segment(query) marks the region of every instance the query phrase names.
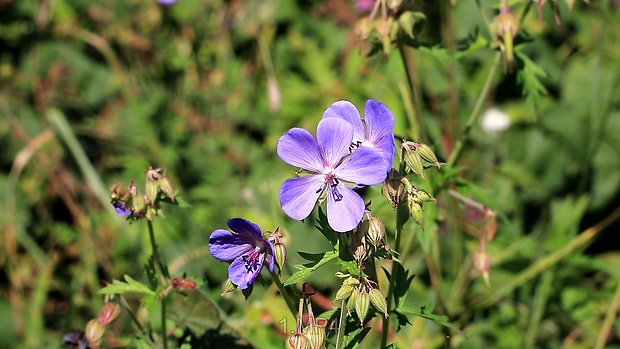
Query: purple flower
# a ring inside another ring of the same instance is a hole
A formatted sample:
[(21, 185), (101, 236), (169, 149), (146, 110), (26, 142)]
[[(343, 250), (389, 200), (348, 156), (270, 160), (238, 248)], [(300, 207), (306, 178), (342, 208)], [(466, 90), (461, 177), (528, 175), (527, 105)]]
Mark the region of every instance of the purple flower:
[(385, 162), (385, 171), (388, 172), (392, 169), (392, 162), (395, 152), (393, 129), (395, 122), (395, 118), (389, 109), (383, 104), (374, 100), (370, 99), (366, 102), (365, 109), (365, 118), (362, 120), (356, 107), (350, 101), (339, 101), (332, 104), (324, 113), (323, 118), (335, 117), (346, 120), (353, 126), (354, 133), (353, 138), (353, 146), (357, 148), (373, 148), (379, 151)]
[(112, 201), (112, 204), (117, 214), (124, 217), (128, 216), (132, 214), (132, 211), (125, 207), (121, 202), (117, 201)]
[(209, 241), (209, 249), (211, 254), (216, 258), (225, 262), (232, 262), (228, 269), (231, 282), (243, 290), (249, 287), (254, 281), (261, 270), (267, 254), (269, 254), (269, 271), (273, 272), (275, 263), (274, 250), (272, 243), (262, 237), (261, 230), (256, 224), (241, 218), (233, 218), (228, 221), (228, 225), (232, 232), (227, 230), (221, 229), (215, 230), (211, 235)]
[(362, 218), (365, 208), (363, 199), (343, 182), (347, 182), (357, 185), (375, 185), (383, 182), (387, 178), (383, 157), (373, 148), (360, 148), (352, 152), (350, 147), (353, 141), (354, 131), (349, 122), (336, 118), (324, 118), (318, 123), (316, 140), (306, 129), (293, 128), (280, 137), (277, 147), (277, 152), (281, 159), (290, 165), (298, 167), (310, 173), (310, 175), (287, 179), (281, 186), (279, 196), (282, 208), (287, 215), (296, 220), (305, 219), (311, 212), (323, 192), (327, 190), (327, 216), (329, 225), (336, 231), (345, 232), (354, 229)]
[(179, 0), (157, 0), (158, 3), (162, 5), (171, 5), (177, 2)]

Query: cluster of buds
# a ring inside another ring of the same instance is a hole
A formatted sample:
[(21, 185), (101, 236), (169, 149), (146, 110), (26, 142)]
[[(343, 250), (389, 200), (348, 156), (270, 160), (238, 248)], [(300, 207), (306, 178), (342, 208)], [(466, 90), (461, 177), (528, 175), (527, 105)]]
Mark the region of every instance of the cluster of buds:
[[(299, 302), (298, 315), (296, 325), (296, 331), (286, 339), (285, 346), (288, 349), (321, 349), (325, 347), (325, 342), (326, 334), (324, 326), (319, 325), (317, 322), (313, 312), (311, 303), (309, 299), (303, 297)], [(305, 328), (303, 325), (304, 305), (307, 305), (308, 315), (308, 324)]]
[(121, 308), (118, 303), (108, 302), (103, 306), (97, 319), (93, 319), (88, 322), (84, 331), (76, 330), (71, 331), (63, 337), (63, 346), (74, 349), (95, 349), (99, 348), (108, 325), (116, 319), (120, 313)]
[(415, 37), (414, 28), (426, 18), (423, 13), (411, 10), (410, 2), (406, 0), (376, 0), (373, 8), (369, 16), (361, 19), (356, 24), (355, 31), (360, 40), (374, 40), (375, 38), (381, 43), (384, 55), (387, 57), (390, 52), (392, 42), (398, 39), (402, 33), (412, 39)]
[(363, 263), (371, 253), (381, 252), (385, 256), (389, 256), (391, 252), (385, 238), (386, 234), (386, 229), (384, 223), (378, 218), (373, 216), (367, 207), (366, 212), (365, 212), (367, 219), (362, 221), (358, 226), (356, 231), (352, 236), (350, 247), (351, 252), (361, 270), (363, 270)]
[(501, 42), (500, 45), (501, 50), (504, 57), (504, 70), (512, 70), (512, 68), (514, 57), (514, 39), (519, 29), (519, 21), (510, 10), (509, 7), (508, 2), (504, 0), (501, 7), (500, 12), (494, 19), (493, 21), (495, 33)]
[(337, 292), (335, 297), (335, 301), (347, 301), (347, 309), (355, 311), (361, 324), (363, 325), (371, 304), (386, 317), (388, 316), (387, 302), (382, 293), (375, 287), (376, 283), (361, 275), (359, 278), (348, 275), (344, 275), (346, 278), (340, 288)]
[(441, 168), (441, 164), (437, 159), (436, 155), (428, 145), (403, 139), (403, 143), (401, 145), (401, 150), (406, 152), (404, 156), (406, 167), (409, 171), (418, 175), (425, 180), (424, 171), (425, 166), (436, 166), (437, 168)]
[[(424, 190), (418, 189), (412, 185), (408, 178), (404, 177), (393, 168), (388, 174), (387, 178), (383, 186), (383, 195), (391, 202), (394, 209), (400, 208), (407, 211), (409, 215), (419, 226), (423, 227), (424, 223), (423, 204), (427, 202), (436, 202), (435, 198)], [(419, 152), (417, 156), (412, 154), (411, 158), (421, 159)], [(438, 167), (440, 166), (433, 154), (432, 160), (436, 162)], [(407, 159), (408, 155), (413, 153), (406, 153), (405, 160)]]
[(168, 200), (175, 204), (175, 194), (169, 179), (162, 174), (162, 168), (154, 168), (150, 166), (146, 172), (146, 176), (145, 193), (139, 193), (134, 181), (127, 187), (120, 183), (113, 184), (110, 188), (110, 195), (111, 203), (118, 214), (129, 219), (136, 220), (144, 218), (151, 220), (155, 216), (160, 215), (159, 202), (162, 200)]

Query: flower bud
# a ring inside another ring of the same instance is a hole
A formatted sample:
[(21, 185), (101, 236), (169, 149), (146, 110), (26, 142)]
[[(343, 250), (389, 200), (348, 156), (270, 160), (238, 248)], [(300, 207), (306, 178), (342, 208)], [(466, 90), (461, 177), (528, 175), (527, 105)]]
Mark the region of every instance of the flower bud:
[(487, 287), (490, 287), (489, 272), (491, 265), (491, 258), (486, 250), (481, 250), (474, 252), (473, 259), (474, 267), (481, 273)]
[(387, 303), (386, 300), (383, 295), (378, 289), (372, 288), (369, 293), (369, 296), (370, 300), (376, 309), (384, 314), (385, 317), (388, 317)]
[(365, 40), (369, 38), (371, 33), (375, 28), (375, 24), (373, 20), (367, 17), (365, 17), (357, 21), (355, 27), (354, 32), (361, 40)]
[(107, 302), (102, 308), (99, 316), (97, 320), (98, 321), (105, 326), (107, 326), (115, 320), (119, 316), (121, 309), (120, 304), (112, 302)]
[(168, 178), (164, 176), (161, 176), (156, 182), (159, 187), (173, 203), (175, 201), (173, 188)]
[(149, 203), (154, 203), (157, 197), (159, 190), (159, 188), (156, 182), (148, 179), (145, 185), (145, 196)]
[(309, 338), (304, 334), (302, 333), (295, 333), (290, 336), (286, 339), (285, 345), (286, 349), (311, 349), (311, 346)]
[(281, 242), (279, 242), (274, 244), (274, 255), (277, 264), (280, 270), (283, 268), (286, 263), (287, 259), (287, 251), (286, 246)]
[(368, 225), (367, 221), (363, 221), (360, 226), (355, 232), (352, 237), (351, 242), (350, 248), (354, 258), (359, 264), (365, 259), (366, 255), (366, 249), (365, 236)]
[(326, 336), (325, 329), (321, 326), (316, 323), (316, 319), (313, 313), (311, 302), (308, 299), (307, 304), (309, 320), (309, 325), (303, 329), (303, 333), (309, 338), (310, 342), (310, 349), (320, 349), (324, 347), (325, 338)]
[(413, 196), (415, 200), (421, 204), (427, 202), (436, 202), (436, 199), (433, 197), (427, 192), (423, 190), (415, 189), (413, 189)]
[(493, 20), (495, 32), (499, 36), (503, 43), (504, 48), (503, 52), (505, 60), (509, 66), (512, 66), (512, 62), (514, 57), (513, 46), (513, 40), (519, 28), (519, 21), (509, 10), (507, 3), (504, 3), (499, 14)]
[(137, 194), (139, 195), (132, 196), (130, 201), (131, 205), (130, 206), (132, 211), (137, 214), (140, 213), (144, 213), (146, 208), (146, 201), (143, 195)]
[(110, 188), (110, 196), (111, 200), (116, 201), (123, 201), (127, 200), (130, 194), (128, 188), (126, 187), (121, 183), (114, 183)]
[(98, 321), (92, 318), (87, 324), (84, 335), (92, 347), (98, 347), (101, 342), (106, 329), (105, 325)]
[(361, 324), (363, 325), (364, 320), (368, 312), (369, 307), (370, 303), (370, 299), (369, 294), (363, 291), (358, 290), (355, 299), (355, 310), (357, 314)]
[(360, 282), (357, 278), (351, 277), (350, 277), (344, 281), (343, 284), (343, 285), (356, 286), (360, 284)]
[(354, 289), (352, 286), (348, 285), (342, 285), (337, 292), (334, 301), (339, 301), (344, 300), (349, 298)]
[(424, 220), (423, 211), (422, 207), (420, 203), (416, 201), (413, 195), (411, 195), (407, 198), (409, 198), (408, 202), (408, 206), (410, 213), (411, 216), (414, 220), (420, 227), (424, 228)]
[(400, 147), (406, 151), (405, 157), (404, 155), (406, 167), (412, 172), (420, 176), (425, 180), (423, 163), (420, 154), (416, 151), (418, 147), (418, 143), (411, 142), (406, 140)]
[(368, 221), (368, 228), (366, 236), (371, 244), (376, 247), (382, 242), (386, 232), (385, 226), (381, 220), (375, 217), (371, 217)]
[(403, 195), (403, 189), (402, 176), (399, 172), (394, 169), (391, 169), (387, 176), (387, 178), (384, 182), (382, 191), (384, 196), (392, 203), (392, 208), (396, 209)]
[(441, 166), (437, 159), (436, 155), (435, 154), (429, 146), (425, 144), (419, 144), (417, 151), (423, 160), (424, 160), (432, 164), (438, 168), (442, 167)]

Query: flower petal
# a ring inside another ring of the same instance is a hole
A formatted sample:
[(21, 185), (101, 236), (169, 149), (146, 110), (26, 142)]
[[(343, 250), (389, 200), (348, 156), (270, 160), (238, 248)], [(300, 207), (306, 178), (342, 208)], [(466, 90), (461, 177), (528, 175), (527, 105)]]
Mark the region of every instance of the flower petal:
[(317, 126), (317, 137), (318, 145), (325, 161), (328, 166), (333, 168), (339, 163), (344, 156), (349, 154), (353, 138), (353, 128), (350, 123), (338, 118), (329, 117), (321, 120)]
[(286, 180), (281, 186), (279, 194), (280, 203), (284, 212), (290, 217), (297, 220), (305, 219), (312, 211), (324, 187), (324, 177), (321, 175), (314, 175), (310, 176), (291, 178)]
[(352, 103), (348, 101), (343, 100), (333, 103), (324, 113), (322, 118), (332, 117), (336, 117), (344, 120), (348, 122), (352, 125), (354, 133), (353, 139), (353, 143), (359, 142), (363, 142), (365, 136), (364, 125), (362, 124), (361, 117), (358, 110)]
[(330, 227), (338, 232), (346, 232), (352, 230), (358, 225), (362, 218), (364, 213), (365, 207), (363, 199), (355, 192), (344, 184), (340, 183), (333, 187), (328, 187), (327, 200), (327, 217)]
[(238, 257), (248, 253), (254, 249), (253, 242), (252, 240), (243, 235), (235, 234), (223, 229), (217, 229), (211, 235), (209, 241), (209, 251), (215, 258), (226, 262), (231, 261)]
[[(366, 102), (364, 119), (366, 126), (366, 138), (372, 143), (376, 145), (375, 141), (387, 134), (392, 134), (395, 122), (394, 114), (383, 104), (371, 99)], [(393, 135), (392, 137), (392, 143), (393, 141)]]
[(263, 240), (261, 230), (259, 226), (254, 223), (242, 218), (233, 218), (228, 221), (228, 225), (232, 231), (242, 235), (246, 235), (249, 239), (254, 239), (257, 241)]
[(320, 154), (319, 147), (316, 140), (309, 131), (299, 128), (293, 128), (286, 132), (279, 138), (277, 146), (277, 153), (282, 160), (290, 165), (304, 169), (313, 172), (319, 172), (323, 170), (324, 164)]
[(274, 267), (276, 263), (275, 257), (275, 253), (274, 246), (272, 242), (268, 240), (265, 240), (267, 244), (269, 252), (268, 250), (269, 257), (268, 268), (271, 273), (275, 272), (274, 271)]
[(234, 260), (229, 267), (229, 277), (232, 283), (238, 286), (241, 290), (248, 288), (254, 281), (262, 268), (265, 256), (264, 254), (260, 254), (257, 263), (247, 263), (242, 256)]
[(379, 138), (374, 141), (374, 149), (378, 151), (383, 158), (386, 166), (386, 173), (392, 168), (393, 159), (395, 154), (395, 150), (394, 137), (392, 133), (386, 133), (385, 135)]
[(360, 148), (356, 150), (337, 167), (335, 174), (337, 178), (360, 185), (374, 185), (382, 183), (385, 179), (387, 174), (385, 160), (377, 150), (372, 148)]

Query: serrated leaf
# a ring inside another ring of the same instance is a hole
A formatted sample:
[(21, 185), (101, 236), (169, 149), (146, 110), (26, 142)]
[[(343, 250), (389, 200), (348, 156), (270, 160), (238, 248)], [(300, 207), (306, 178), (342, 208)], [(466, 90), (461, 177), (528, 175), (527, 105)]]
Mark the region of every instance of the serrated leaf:
[(98, 294), (116, 294), (135, 293), (154, 294), (156, 293), (146, 285), (139, 282), (127, 275), (124, 276), (126, 282), (118, 280), (113, 280), (112, 284), (105, 287), (98, 291)]
[(395, 311), (402, 314), (407, 314), (419, 316), (428, 319), (451, 329), (459, 334), (464, 336), (463, 332), (457, 327), (453, 324), (449, 322), (448, 316), (442, 315), (433, 314), (428, 310), (424, 307), (416, 308), (418, 307), (400, 307)]
[(537, 110), (539, 108), (541, 96), (547, 93), (547, 91), (540, 79), (545, 78), (547, 74), (542, 67), (539, 66), (533, 61), (519, 50), (515, 49), (515, 55), (517, 59), (522, 64), (522, 68), (517, 71), (517, 82), (523, 86), (523, 94), (532, 102)]

